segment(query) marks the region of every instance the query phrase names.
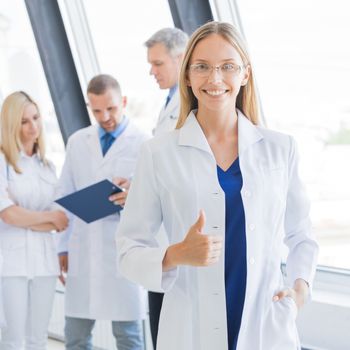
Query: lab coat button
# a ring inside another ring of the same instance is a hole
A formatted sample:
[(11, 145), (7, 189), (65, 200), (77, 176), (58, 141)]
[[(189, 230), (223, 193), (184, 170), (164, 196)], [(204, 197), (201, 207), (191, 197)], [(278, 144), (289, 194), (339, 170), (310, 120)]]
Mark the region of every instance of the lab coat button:
[(252, 232), (254, 230), (256, 226), (254, 225), (256, 224), (249, 224), (249, 228)]
[(249, 260), (249, 262), (252, 266), (255, 262), (255, 260), (252, 256)]

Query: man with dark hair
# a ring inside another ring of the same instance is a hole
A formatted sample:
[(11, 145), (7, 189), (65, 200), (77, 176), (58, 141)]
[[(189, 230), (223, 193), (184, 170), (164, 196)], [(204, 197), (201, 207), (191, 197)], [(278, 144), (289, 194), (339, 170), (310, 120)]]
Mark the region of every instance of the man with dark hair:
[[(65, 296), (66, 318), (65, 328), (66, 350), (92, 349), (92, 330), (96, 320), (112, 320), (112, 333), (116, 339), (118, 350), (144, 350), (141, 318), (144, 318), (143, 292), (138, 286), (120, 276), (116, 262), (115, 234), (121, 215), (117, 213), (88, 224), (76, 217), (72, 218), (67, 231), (60, 243), (59, 255), (61, 272), (67, 272)], [(66, 158), (59, 184), (58, 192), (61, 197), (107, 178), (125, 190), (111, 199), (115, 204), (124, 205), (140, 146), (147, 137), (136, 128), (123, 113), (127, 102), (126, 97), (122, 96), (120, 86), (114, 78), (108, 75), (98, 75), (91, 80), (87, 89), (88, 104), (97, 124), (78, 131), (69, 138), (66, 151)], [(63, 273), (60, 280), (64, 281)], [(91, 203), (92, 209), (95, 203)]]

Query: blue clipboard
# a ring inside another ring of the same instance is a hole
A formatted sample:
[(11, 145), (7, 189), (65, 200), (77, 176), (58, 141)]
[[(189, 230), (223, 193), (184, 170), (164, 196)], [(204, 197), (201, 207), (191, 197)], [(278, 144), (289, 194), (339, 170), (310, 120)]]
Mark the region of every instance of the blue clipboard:
[(109, 201), (108, 197), (113, 194), (124, 191), (123, 189), (108, 180), (104, 180), (102, 181), (91, 185), (55, 201), (69, 211), (87, 223), (90, 223), (115, 213), (123, 209), (122, 206), (113, 204), (113, 202)]

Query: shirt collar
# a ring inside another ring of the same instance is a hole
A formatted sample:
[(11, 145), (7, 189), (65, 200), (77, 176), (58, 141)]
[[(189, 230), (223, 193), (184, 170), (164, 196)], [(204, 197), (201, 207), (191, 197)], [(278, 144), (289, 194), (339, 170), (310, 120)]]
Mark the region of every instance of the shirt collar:
[(99, 125), (98, 130), (99, 138), (101, 139), (108, 133), (110, 134), (116, 139), (124, 130), (129, 121), (127, 117), (125, 116), (123, 116), (123, 118), (120, 124), (117, 125), (115, 129), (111, 132), (107, 132), (100, 126)]

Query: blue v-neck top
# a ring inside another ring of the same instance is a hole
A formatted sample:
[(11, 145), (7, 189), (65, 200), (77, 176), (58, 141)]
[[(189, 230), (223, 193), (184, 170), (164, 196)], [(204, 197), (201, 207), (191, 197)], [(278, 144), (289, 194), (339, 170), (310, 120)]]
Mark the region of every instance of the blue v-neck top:
[(220, 185), (225, 193), (225, 203), (226, 207), (225, 214), (225, 222), (226, 226), (225, 233), (225, 281), (226, 303), (227, 316), (228, 338), (228, 350), (236, 350), (237, 342), (240, 327), (245, 296), (247, 267), (246, 266), (246, 244), (245, 217), (242, 199), (240, 191), (243, 183), (242, 176), (238, 157), (225, 172), (217, 165), (217, 172)]

